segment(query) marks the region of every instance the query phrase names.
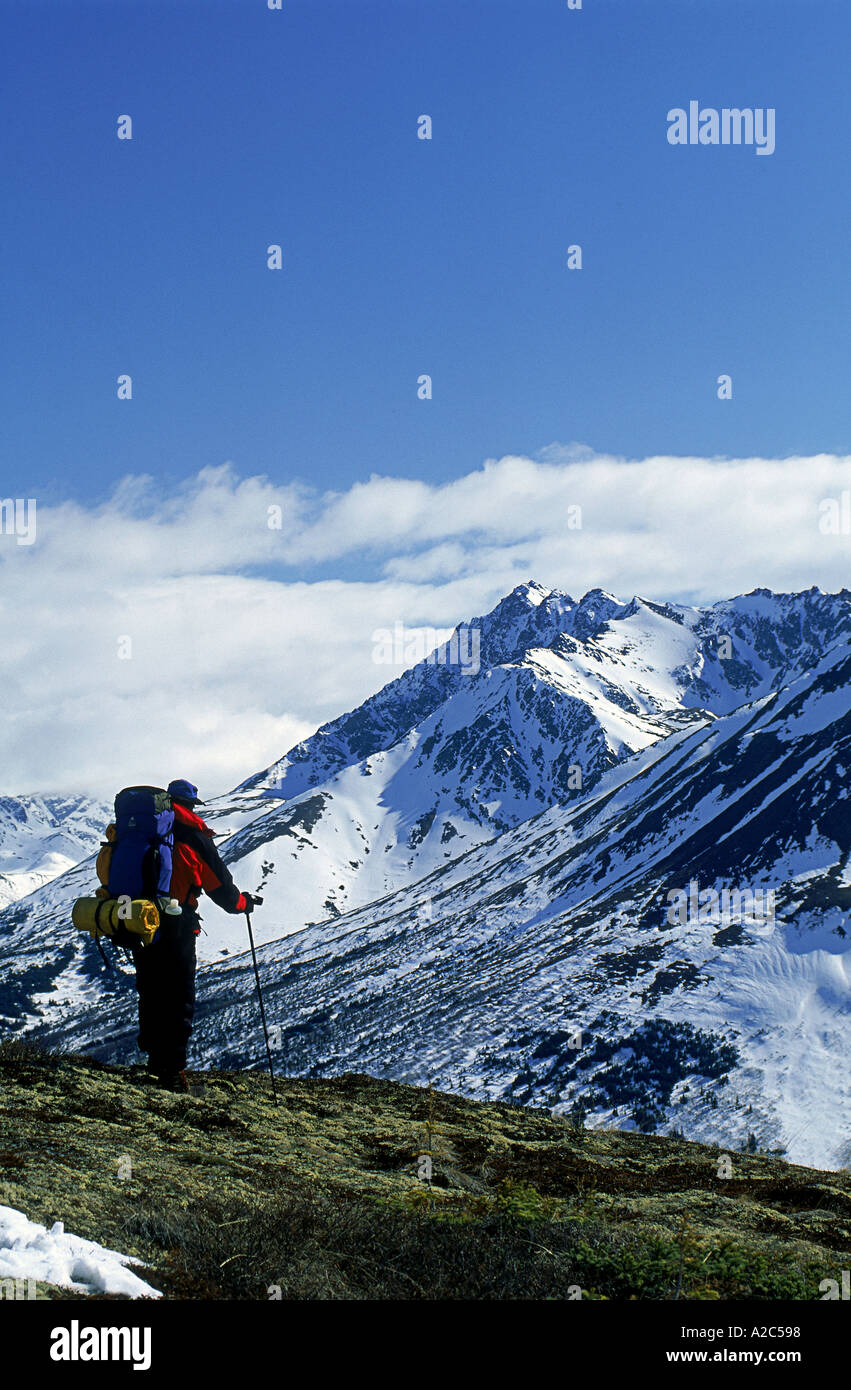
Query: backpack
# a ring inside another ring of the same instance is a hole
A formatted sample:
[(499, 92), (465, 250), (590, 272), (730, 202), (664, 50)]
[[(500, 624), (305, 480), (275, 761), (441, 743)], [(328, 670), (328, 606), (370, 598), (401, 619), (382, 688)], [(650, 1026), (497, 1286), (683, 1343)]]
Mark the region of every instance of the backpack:
[(106, 887), (111, 898), (148, 899), (155, 902), (160, 899), (169, 898), (172, 868), (174, 811), (170, 794), (162, 788), (143, 786), (126, 788), (119, 792), (115, 799), (114, 835), (110, 843), (111, 852)]
[(108, 891), (109, 873), (114, 843), (116, 836), (116, 828), (113, 822), (106, 827), (105, 838), (101, 843), (96, 862), (96, 874), (104, 891), (98, 896), (109, 897)]
[(172, 873), (174, 812), (171, 795), (161, 788), (142, 786), (123, 789), (115, 798), (115, 821), (109, 825), (97, 859), (96, 870), (101, 886), (94, 897), (78, 899), (73, 905), (72, 916), (73, 924), (93, 937), (104, 960), (108, 964), (101, 945), (103, 935), (127, 951), (135, 945), (149, 946), (157, 939), (161, 910), (170, 915), (180, 915), (179, 903), (169, 897)]

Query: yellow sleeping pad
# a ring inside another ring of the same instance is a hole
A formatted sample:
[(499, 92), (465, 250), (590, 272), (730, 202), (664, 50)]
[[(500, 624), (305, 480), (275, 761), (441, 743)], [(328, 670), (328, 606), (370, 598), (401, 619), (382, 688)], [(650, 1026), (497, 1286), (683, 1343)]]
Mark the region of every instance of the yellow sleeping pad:
[(79, 930), (86, 931), (95, 939), (104, 936), (118, 939), (119, 943), (126, 940), (124, 933), (129, 933), (131, 938), (144, 945), (151, 945), (160, 923), (158, 907), (149, 900), (140, 899), (91, 897), (77, 899), (72, 908), (72, 921)]

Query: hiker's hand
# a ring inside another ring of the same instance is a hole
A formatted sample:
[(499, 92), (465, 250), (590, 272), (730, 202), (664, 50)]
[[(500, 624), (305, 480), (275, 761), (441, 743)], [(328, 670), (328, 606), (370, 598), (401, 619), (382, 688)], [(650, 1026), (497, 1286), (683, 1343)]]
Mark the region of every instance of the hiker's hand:
[(246, 904), (245, 911), (250, 912), (254, 907), (262, 905), (263, 899), (261, 896), (253, 895), (249, 893), (242, 893)]

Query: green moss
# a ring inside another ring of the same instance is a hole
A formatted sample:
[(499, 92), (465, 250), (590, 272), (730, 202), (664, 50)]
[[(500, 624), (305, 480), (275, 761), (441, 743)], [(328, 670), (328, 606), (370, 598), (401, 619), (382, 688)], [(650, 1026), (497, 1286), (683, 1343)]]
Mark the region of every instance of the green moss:
[[(566, 1298), (643, 1299), (818, 1299), (820, 1281), (848, 1267), (851, 1256), (851, 1176), (796, 1167), (764, 1154), (734, 1154), (732, 1178), (718, 1178), (718, 1150), (683, 1140), (616, 1131), (584, 1131), (540, 1109), (476, 1101), (360, 1075), (280, 1079), (275, 1107), (268, 1079), (259, 1073), (208, 1072), (203, 1097), (173, 1095), (152, 1087), (139, 1070), (109, 1067), (79, 1056), (58, 1056), (18, 1043), (0, 1046), (0, 1201), (47, 1225), (61, 1219), (68, 1230), (126, 1251), (149, 1263), (148, 1279), (170, 1297), (266, 1299), (271, 1285), (286, 1298)], [(431, 1183), (417, 1178), (423, 1154), (431, 1158)]]

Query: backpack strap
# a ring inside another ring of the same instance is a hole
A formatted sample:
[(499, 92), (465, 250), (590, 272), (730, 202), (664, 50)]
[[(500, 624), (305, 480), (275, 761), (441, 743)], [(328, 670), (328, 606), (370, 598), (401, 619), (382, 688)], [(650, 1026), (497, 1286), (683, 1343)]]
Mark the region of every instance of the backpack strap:
[(100, 935), (110, 935), (106, 932), (101, 933), (99, 926), (99, 919), (102, 908), (106, 902), (113, 901), (110, 899), (99, 899), (95, 911), (94, 925), (95, 927), (95, 939), (99, 942)]
[[(100, 954), (104, 962), (105, 966), (109, 969), (114, 969), (113, 963), (109, 960), (101, 944), (101, 933), (99, 927), (99, 918), (102, 907), (110, 899), (100, 899), (95, 910), (95, 927), (94, 938)], [(102, 934), (107, 936), (107, 933)]]

